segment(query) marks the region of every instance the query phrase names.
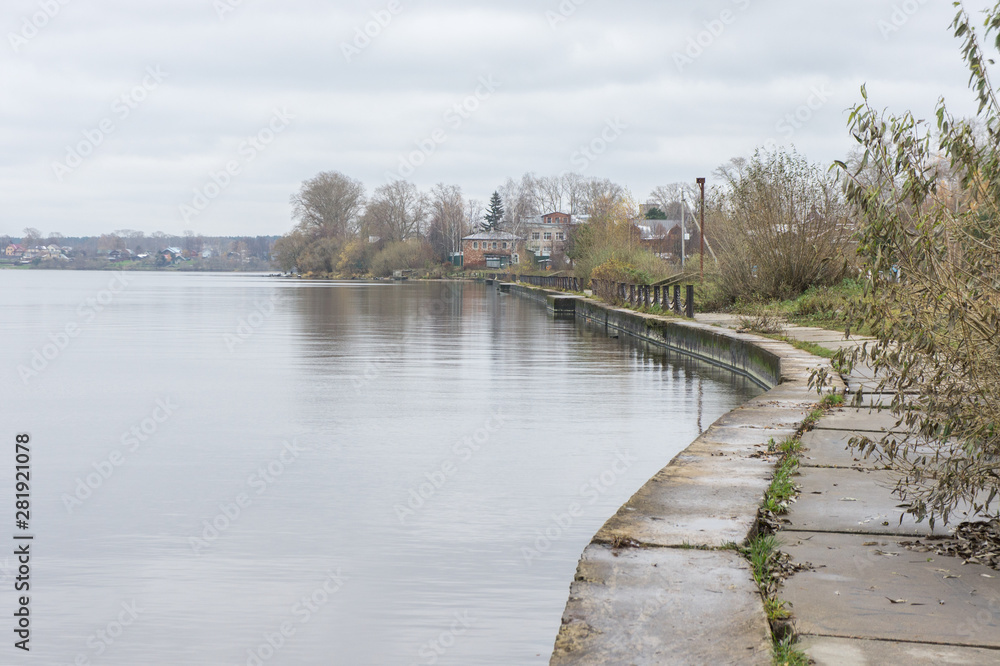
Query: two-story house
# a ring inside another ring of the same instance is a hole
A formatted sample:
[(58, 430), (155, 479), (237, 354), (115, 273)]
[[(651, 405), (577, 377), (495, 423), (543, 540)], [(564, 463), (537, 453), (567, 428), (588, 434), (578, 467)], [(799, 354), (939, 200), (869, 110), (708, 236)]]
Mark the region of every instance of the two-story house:
[(518, 264), (524, 251), (524, 239), (508, 232), (490, 231), (472, 234), (463, 238), (462, 243), (464, 262), (464, 267), (474, 269), (489, 268), (504, 269), (512, 265)]
[(536, 262), (541, 266), (547, 268), (552, 267), (552, 257), (560, 256), (564, 253), (571, 229), (575, 224), (571, 215), (559, 212), (552, 212), (547, 214), (525, 219), (523, 225), (527, 239), (526, 248), (534, 254)]

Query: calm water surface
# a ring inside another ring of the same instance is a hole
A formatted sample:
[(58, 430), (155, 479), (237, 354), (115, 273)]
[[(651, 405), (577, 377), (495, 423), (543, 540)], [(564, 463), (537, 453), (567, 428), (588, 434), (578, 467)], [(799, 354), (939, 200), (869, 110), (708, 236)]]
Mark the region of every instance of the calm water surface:
[[(32, 652), (20, 655), (11, 646), (14, 560), (2, 549), (1, 664), (547, 664), (578, 558), (595, 531), (640, 486), (718, 417), (759, 390), (719, 369), (619, 339), (577, 322), (552, 320), (541, 306), (473, 284), (377, 284), (305, 282), (231, 275), (128, 274), (126, 286), (107, 272), (0, 271), (0, 436), (8, 442), (0, 476), (0, 502), (13, 506), (14, 433), (32, 434)], [(11, 545), (13, 515), (0, 537)]]

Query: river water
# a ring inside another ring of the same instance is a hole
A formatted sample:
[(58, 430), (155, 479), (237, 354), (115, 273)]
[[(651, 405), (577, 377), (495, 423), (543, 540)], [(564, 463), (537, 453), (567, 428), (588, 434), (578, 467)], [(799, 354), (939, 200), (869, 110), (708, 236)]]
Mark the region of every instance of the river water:
[[(547, 664), (578, 558), (594, 533), (643, 483), (721, 415), (759, 391), (752, 383), (711, 366), (641, 345), (574, 321), (554, 320), (541, 306), (478, 284), (309, 282), (260, 276), (0, 270), (0, 436), (6, 441), (0, 474), (0, 503), (9, 507), (0, 558), (1, 664)], [(30, 434), (30, 525), (22, 531), (14, 525), (14, 435)], [(16, 536), (31, 535), (30, 591), (14, 594)], [(30, 594), (30, 653), (12, 647), (17, 596)]]

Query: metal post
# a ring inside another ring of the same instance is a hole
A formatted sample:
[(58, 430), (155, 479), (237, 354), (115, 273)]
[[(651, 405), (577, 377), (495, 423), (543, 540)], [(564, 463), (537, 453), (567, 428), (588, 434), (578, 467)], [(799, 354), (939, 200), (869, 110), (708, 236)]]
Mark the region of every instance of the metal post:
[(673, 296), (672, 311), (677, 314), (681, 314), (680, 301), (680, 285), (674, 285), (673, 290)]
[(697, 182), (700, 188), (701, 197), (700, 226), (700, 266), (701, 278), (704, 279), (704, 246), (705, 228), (704, 219), (705, 197), (705, 186), (706, 180), (703, 176), (702, 178), (697, 178)]
[(694, 285), (686, 285), (686, 316), (689, 318), (694, 319)]
[(686, 206), (684, 194), (685, 194), (683, 190), (681, 192), (681, 201), (682, 205), (681, 212), (681, 269), (684, 270), (686, 249), (685, 238), (685, 210)]

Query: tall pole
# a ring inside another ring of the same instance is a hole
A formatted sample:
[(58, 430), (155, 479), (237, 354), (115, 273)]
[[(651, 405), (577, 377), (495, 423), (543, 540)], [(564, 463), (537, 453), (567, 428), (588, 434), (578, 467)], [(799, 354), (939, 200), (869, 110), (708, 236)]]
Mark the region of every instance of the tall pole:
[(681, 268), (683, 273), (685, 262), (685, 209), (686, 205), (683, 190), (681, 190), (681, 201), (682, 205), (681, 212)]
[(701, 198), (700, 227), (700, 269), (702, 281), (704, 277), (704, 259), (705, 227), (704, 219), (705, 199), (705, 187), (706, 179), (703, 177), (697, 178), (697, 182), (700, 187)]

